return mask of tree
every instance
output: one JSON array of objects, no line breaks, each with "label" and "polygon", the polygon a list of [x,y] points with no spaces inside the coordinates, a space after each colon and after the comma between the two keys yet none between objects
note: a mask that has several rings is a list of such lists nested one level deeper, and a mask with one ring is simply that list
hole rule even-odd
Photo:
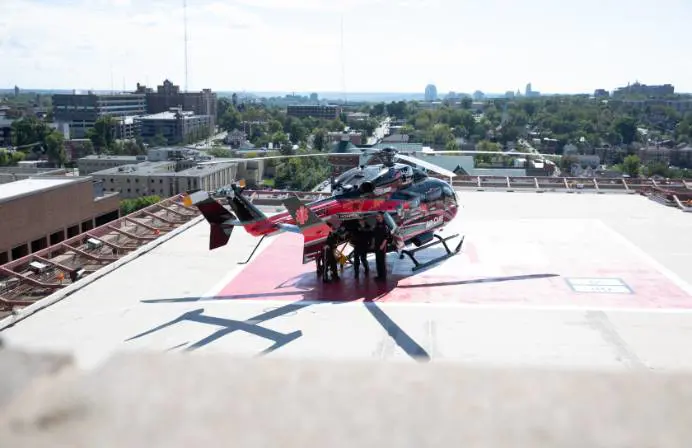
[{"label": "tree", "polygon": [[451,140],[447,142],[445,146],[445,151],[458,151],[459,149],[459,147],[455,140]]},{"label": "tree", "polygon": [[315,131],[314,135],[313,144],[313,148],[318,151],[322,151],[325,149],[327,138],[327,134],[325,130],[321,128]]},{"label": "tree", "polygon": [[16,146],[23,146],[45,141],[46,136],[50,134],[52,131],[46,124],[35,117],[29,116],[13,122],[11,126],[11,131],[13,143]]},{"label": "tree", "polygon": [[629,144],[636,140],[637,128],[636,120],[632,117],[628,116],[620,117],[613,125],[614,130],[621,138],[623,144]]},{"label": "tree", "polygon": [[106,115],[97,119],[93,127],[87,131],[87,136],[92,142],[97,153],[106,152],[112,149],[113,143],[115,140],[115,120],[110,116]]},{"label": "tree", "polygon": [[641,162],[640,158],[636,155],[629,155],[624,158],[623,164],[623,169],[625,173],[632,177],[637,177],[641,166]]},{"label": "tree", "polygon": [[225,131],[230,132],[240,127],[242,121],[242,117],[239,111],[232,106],[226,109],[221,116],[219,120],[219,127]]},{"label": "tree", "polygon": [[20,151],[7,151],[3,149],[0,149],[0,166],[12,166],[16,165],[25,158],[25,154]]},{"label": "tree", "polygon": [[329,163],[325,157],[295,157],[287,160],[279,164],[276,169],[275,186],[278,188],[287,188],[304,191],[308,191],[329,177],[330,168]]},{"label": "tree", "polygon": [[145,196],[137,198],[131,199],[125,199],[120,202],[120,212],[121,216],[129,215],[129,214],[146,207],[157,203],[161,201],[161,197],[154,195],[152,196]]},{"label": "tree", "polygon": [[578,164],[580,160],[576,157],[571,155],[567,155],[565,156],[564,156],[560,159],[559,164],[561,171],[565,173],[571,173],[572,166]]},{"label": "tree", "polygon": [[220,158],[230,158],[232,155],[231,151],[227,149],[223,148],[212,148],[206,151],[209,155]]},{"label": "tree", "polygon": [[308,135],[308,131],[303,125],[301,121],[297,120],[294,120],[290,123],[289,130],[290,139],[293,144],[298,144],[305,141]]},{"label": "tree", "polygon": [[386,108],[385,103],[378,103],[374,105],[373,105],[370,112],[372,116],[381,116],[385,115],[386,112]]},{"label": "tree", "polygon": [[45,138],[46,154],[49,161],[59,167],[63,166],[67,160],[64,144],[64,138],[62,134],[56,131],[54,131]]}]

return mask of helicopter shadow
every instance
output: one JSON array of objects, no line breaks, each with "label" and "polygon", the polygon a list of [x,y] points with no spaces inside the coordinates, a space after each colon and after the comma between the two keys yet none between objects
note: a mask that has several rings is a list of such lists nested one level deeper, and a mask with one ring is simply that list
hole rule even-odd
[{"label": "helicopter shadow", "polygon": [[[469,279],[461,276],[464,264],[443,262],[445,272],[451,266],[451,271],[436,283],[436,275],[423,277],[419,283],[414,277],[441,265],[437,263],[416,272],[411,271],[413,263],[394,252],[387,255],[388,277],[385,282],[377,282],[366,276],[355,278],[352,265],[347,264],[341,273],[341,281],[324,283],[312,266],[276,262],[285,254],[301,247],[302,243],[290,238],[276,240],[255,262],[245,267],[218,295],[210,297],[179,297],[141,300],[145,304],[185,304],[198,303],[202,305],[183,313],[178,317],[131,337],[126,341],[136,341],[163,330],[193,323],[213,327],[213,332],[199,340],[176,345],[168,350],[196,351],[234,333],[243,332],[266,340],[269,345],[255,356],[261,356],[274,352],[303,336],[301,328],[284,332],[264,327],[268,322],[283,317],[288,317],[312,306],[336,305],[357,302],[361,302],[370,315],[401,349],[412,358],[421,362],[429,361],[431,355],[385,312],[379,302],[393,297],[393,292],[412,291],[416,288],[498,282],[555,276],[552,274],[537,274],[526,276],[498,277],[483,279]],[[255,303],[267,302],[267,307],[252,317],[243,320],[211,314],[203,303],[219,304],[226,301],[251,301]],[[415,255],[422,262],[446,253],[443,247],[432,247]],[[374,277],[375,263],[374,254],[368,254],[368,264]],[[276,301],[286,302],[276,307]]]},{"label": "helicopter shadow", "polygon": [[276,289],[254,294],[235,294],[210,297],[187,297],[145,300],[141,303],[154,304],[210,302],[216,303],[227,301],[271,299],[300,296],[298,300],[289,302],[284,305],[264,309],[261,313],[244,320],[214,316],[206,313],[205,307],[199,308],[186,312],[174,319],[131,337],[126,342],[140,339],[157,332],[180,324],[192,322],[217,327],[215,331],[208,336],[192,343],[186,342],[167,349],[170,350],[194,351],[209,345],[230,334],[241,331],[267,340],[271,345],[254,356],[263,356],[273,352],[302,337],[304,333],[300,329],[290,332],[281,332],[261,326],[274,319],[289,316],[311,306],[336,305],[360,301],[368,312],[381,327],[404,352],[413,359],[420,362],[430,361],[430,354],[387,314],[378,303],[396,288],[422,288],[528,280],[532,279],[556,277],[558,274],[533,274],[475,279],[461,279],[457,281],[427,282],[423,284],[399,284],[400,280],[406,276],[392,276],[385,282],[375,282],[368,279],[345,279],[346,281],[327,284],[316,282],[314,273],[306,273],[292,278],[293,288],[301,288],[303,291],[276,291]]},{"label": "helicopter shadow", "polygon": [[[285,297],[300,296],[299,300],[293,301],[277,307],[267,308],[260,313],[244,320],[214,316],[207,313],[204,307],[185,312],[176,318],[129,338],[125,342],[137,340],[158,332],[185,323],[194,322],[219,328],[208,336],[192,343],[187,342],[171,347],[168,351],[180,350],[188,352],[197,350],[211,344],[228,335],[240,331],[265,339],[271,344],[254,356],[263,356],[273,352],[303,336],[302,330],[283,332],[270,329],[261,325],[271,320],[294,314],[310,306],[336,305],[360,301],[368,312],[399,347],[413,359],[423,362],[429,361],[431,355],[402,328],[376,303],[397,287],[397,279],[393,278],[385,282],[359,281],[355,279],[325,284],[313,273],[304,273],[278,285],[274,290],[252,294],[235,294],[210,297],[188,297],[142,300],[142,303],[153,304],[187,303],[269,299]],[[287,288],[290,283],[292,288],[300,288],[302,291],[275,291],[279,288]]]}]

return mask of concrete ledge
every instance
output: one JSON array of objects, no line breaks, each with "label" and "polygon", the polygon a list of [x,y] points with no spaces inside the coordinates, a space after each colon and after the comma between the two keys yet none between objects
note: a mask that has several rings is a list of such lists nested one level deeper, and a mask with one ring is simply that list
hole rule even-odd
[{"label": "concrete ledge", "polygon": [[122,266],[132,261],[157,247],[195,225],[204,219],[203,216],[199,216],[168,233],[142,246],[133,252],[104,267],[76,282],[6,317],[0,321],[0,331],[13,325],[38,311],[62,300],[72,294]]},{"label": "concrete ledge", "polygon": [[524,369],[476,368],[450,363],[325,362],[282,359],[241,359],[224,356],[166,354],[162,355],[131,355],[114,358],[97,370],[83,374],[68,372],[51,381],[40,381],[22,393],[0,415],[0,447],[35,448],[62,446],[112,448],[215,446],[251,447],[268,446],[295,447],[420,447],[424,446],[525,447],[689,447],[692,436],[692,374],[545,371]]},{"label": "concrete ledge", "polygon": [[6,349],[0,349],[0,373],[2,376],[0,383],[0,409],[7,405],[15,396],[19,394],[35,380],[44,376],[53,374],[73,364],[73,357],[64,355],[52,355],[32,354]]}]

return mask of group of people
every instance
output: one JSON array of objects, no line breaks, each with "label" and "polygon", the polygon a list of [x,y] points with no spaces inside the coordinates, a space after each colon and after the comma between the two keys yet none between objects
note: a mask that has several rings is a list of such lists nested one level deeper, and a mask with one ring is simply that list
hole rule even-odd
[{"label": "group of people", "polygon": [[391,237],[390,229],[384,221],[384,214],[379,212],[376,216],[376,222],[374,227],[370,227],[365,219],[361,217],[356,228],[347,231],[338,224],[328,223],[331,229],[324,247],[325,263],[323,277],[327,282],[328,276],[327,271],[331,271],[331,280],[339,280],[336,252],[340,238],[346,231],[354,250],[353,259],[354,275],[358,278],[362,264],[365,275],[369,274],[369,264],[367,258],[367,254],[374,251],[376,256],[376,269],[377,273],[376,280],[385,280],[387,272],[385,262],[388,244]]}]

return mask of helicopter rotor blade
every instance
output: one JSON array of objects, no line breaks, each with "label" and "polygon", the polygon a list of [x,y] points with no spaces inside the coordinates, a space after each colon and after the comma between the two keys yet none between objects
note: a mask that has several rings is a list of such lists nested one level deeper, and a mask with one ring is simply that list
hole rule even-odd
[{"label": "helicopter rotor blade", "polygon": [[526,153],[522,152],[502,151],[481,151],[461,150],[456,151],[436,151],[424,152],[424,154],[429,155],[498,155],[507,156],[530,157],[556,158],[560,158],[563,156],[560,154]]},{"label": "helicopter rotor blade", "polygon": [[404,160],[427,169],[435,172],[444,176],[452,178],[456,176],[456,173],[426,161],[420,159],[415,157],[404,155],[398,154],[394,157],[397,159]]},{"label": "helicopter rotor blade", "polygon": [[198,165],[208,165],[224,163],[230,163],[246,161],[266,160],[273,159],[287,159],[299,157],[316,157],[334,155],[331,153],[311,153],[309,154],[297,154],[291,155],[269,156],[264,157],[242,158],[223,158],[223,159],[207,161],[203,162],[199,162]]}]

